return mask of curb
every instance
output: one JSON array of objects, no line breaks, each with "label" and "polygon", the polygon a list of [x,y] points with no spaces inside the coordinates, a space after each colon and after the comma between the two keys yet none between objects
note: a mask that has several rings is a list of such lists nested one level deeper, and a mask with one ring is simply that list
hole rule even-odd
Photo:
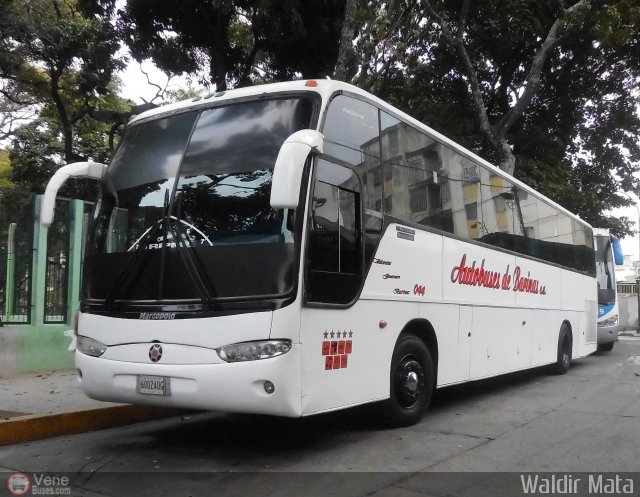
[{"label": "curb", "polygon": [[8,445],[65,435],[74,434],[122,426],[139,422],[181,415],[191,411],[184,409],[134,405],[118,405],[106,407],[56,413],[27,415],[13,418],[0,422],[0,446]]}]

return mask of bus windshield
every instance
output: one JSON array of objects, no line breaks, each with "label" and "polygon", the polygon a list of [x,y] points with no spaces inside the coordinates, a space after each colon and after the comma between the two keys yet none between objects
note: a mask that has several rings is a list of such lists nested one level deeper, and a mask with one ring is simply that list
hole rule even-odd
[{"label": "bus windshield", "polygon": [[190,303],[193,309],[208,308],[226,301],[266,301],[284,297],[293,290],[296,280],[293,211],[273,210],[269,203],[272,172],[280,146],[289,135],[312,124],[313,100],[301,97],[250,101],[157,118],[132,125],[127,131],[105,175],[89,235],[85,262],[83,296],[87,303],[110,306],[131,303],[168,305]]},{"label": "bus windshield", "polygon": [[615,281],[615,268],[613,258],[612,246],[608,236],[595,236],[595,242],[596,247],[595,255],[598,290],[598,302],[601,306],[615,303],[616,296]]}]

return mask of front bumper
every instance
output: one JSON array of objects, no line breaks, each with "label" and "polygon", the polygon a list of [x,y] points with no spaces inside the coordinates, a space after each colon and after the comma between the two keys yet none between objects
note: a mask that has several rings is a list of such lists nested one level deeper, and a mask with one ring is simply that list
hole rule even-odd
[{"label": "front bumper", "polygon": [[597,331],[597,344],[604,344],[616,341],[618,338],[618,333],[621,325],[615,325],[613,326],[598,326]]},{"label": "front bumper", "polygon": [[[301,389],[300,346],[294,344],[291,350],[284,355],[268,359],[234,363],[184,364],[141,363],[92,357],[76,351],[76,367],[81,373],[79,377],[80,387],[87,396],[97,400],[125,403],[249,413],[277,415],[291,417],[301,417]],[[165,396],[136,393],[137,375],[169,376],[171,384],[171,395]],[[265,380],[275,384],[275,391],[271,394],[266,393],[264,387]]]}]

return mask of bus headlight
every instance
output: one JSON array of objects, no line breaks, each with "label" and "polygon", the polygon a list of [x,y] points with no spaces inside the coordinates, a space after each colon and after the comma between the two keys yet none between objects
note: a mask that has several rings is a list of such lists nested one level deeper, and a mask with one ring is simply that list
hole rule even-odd
[{"label": "bus headlight", "polygon": [[99,357],[104,354],[108,347],[100,341],[84,336],[79,335],[77,338],[77,350],[84,354],[95,357]]},{"label": "bus headlight", "polygon": [[219,357],[226,362],[239,362],[266,359],[282,355],[288,352],[291,348],[291,340],[270,340],[266,341],[255,341],[226,345],[215,349]]},{"label": "bus headlight", "polygon": [[597,323],[599,327],[610,326],[617,326],[619,322],[619,315],[615,315],[611,317],[601,321]]}]

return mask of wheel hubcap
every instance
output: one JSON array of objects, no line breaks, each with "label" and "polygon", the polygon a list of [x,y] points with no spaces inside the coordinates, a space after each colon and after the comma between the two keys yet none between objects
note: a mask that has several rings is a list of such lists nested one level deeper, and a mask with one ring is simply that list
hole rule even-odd
[{"label": "wheel hubcap", "polygon": [[408,373],[406,380],[406,386],[409,391],[414,392],[418,389],[419,385],[419,379],[417,374],[413,371],[412,371]]},{"label": "wheel hubcap", "polygon": [[420,399],[424,391],[425,383],[424,370],[421,364],[413,356],[408,356],[401,361],[396,372],[395,379],[395,388],[396,396],[401,406],[407,408],[413,407]]}]

